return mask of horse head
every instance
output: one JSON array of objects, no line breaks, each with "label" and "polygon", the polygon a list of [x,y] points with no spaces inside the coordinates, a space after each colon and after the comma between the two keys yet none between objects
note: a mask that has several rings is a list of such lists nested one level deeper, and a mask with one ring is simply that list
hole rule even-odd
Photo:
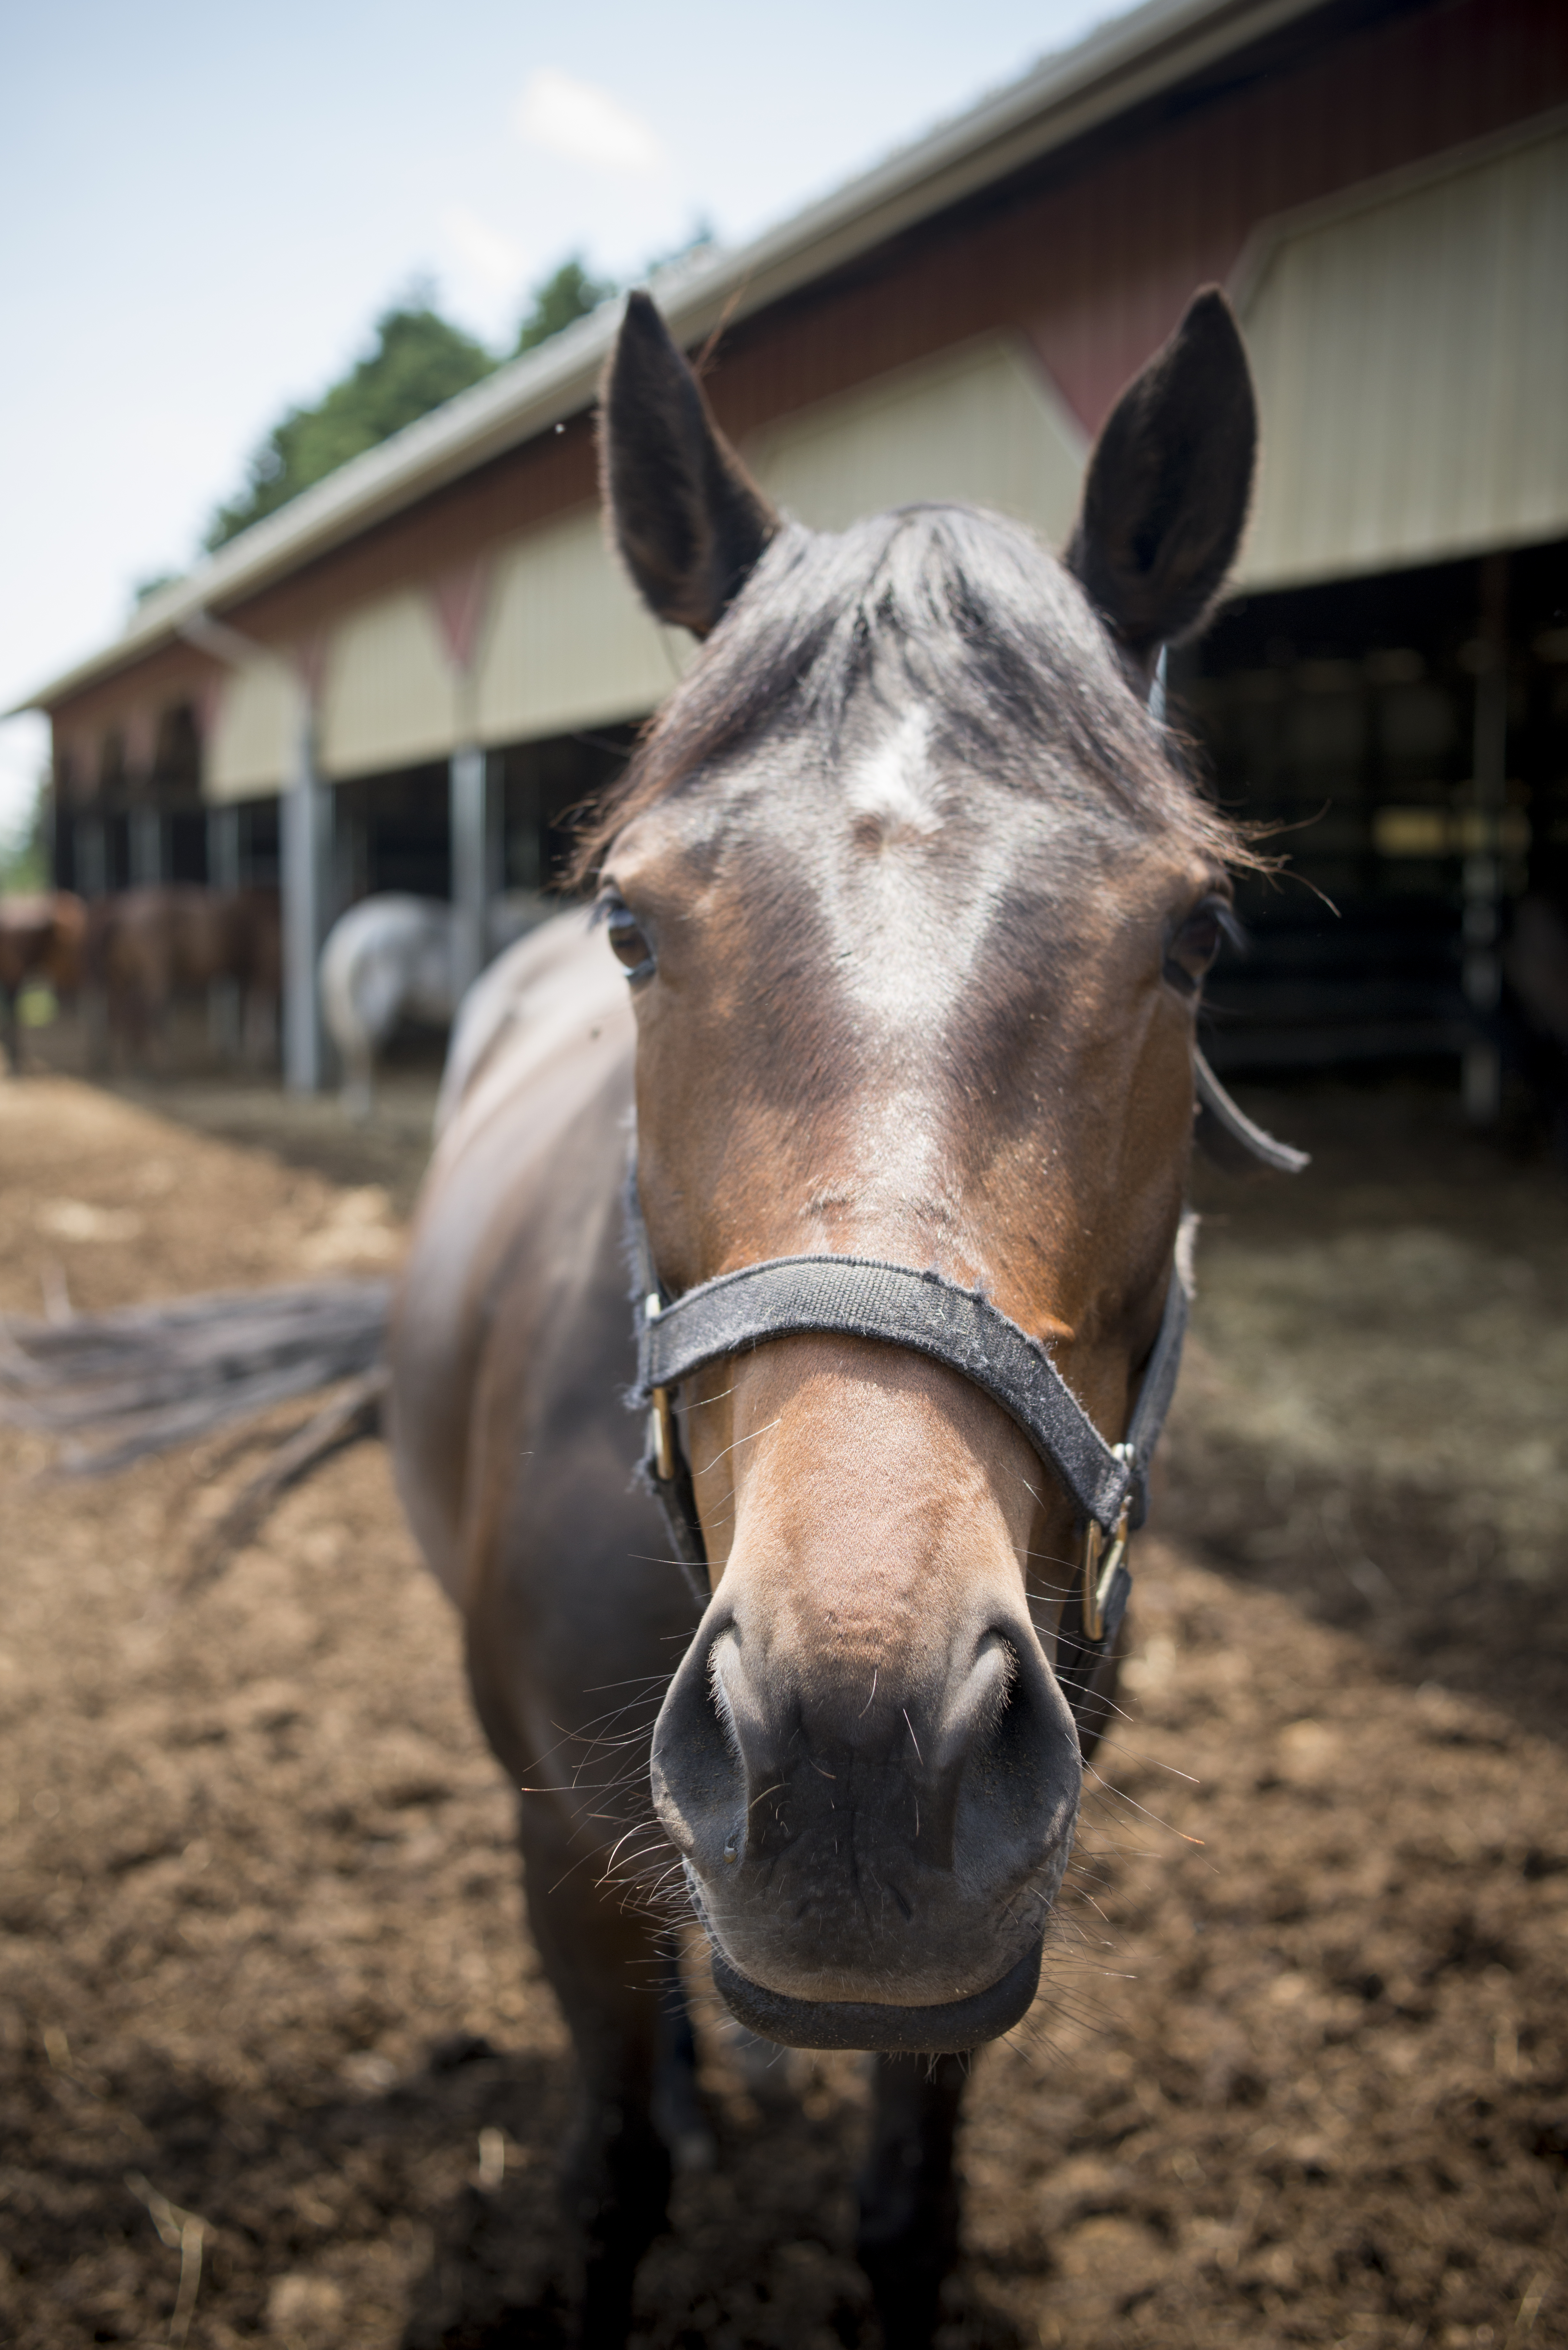
[{"label": "horse head", "polygon": [[[1045,1351],[1107,1443],[1122,1436],[1167,1305],[1194,1122],[1194,1008],[1224,926],[1235,837],[1193,789],[1147,702],[1161,647],[1198,627],[1232,561],[1251,494],[1256,421],[1244,352],[1224,298],[1207,292],[1122,398],[1100,436],[1064,561],[1002,518],[953,505],[915,505],[831,536],[788,524],[749,479],[649,299],[632,297],[603,390],[607,508],[620,552],[650,609],[704,640],[585,853],[636,1006],[638,1185],[650,1259],[666,1296],[773,1258],[877,1259],[981,1295]],[[652,1786],[732,2006],[775,2039],[886,2048],[964,2046],[1008,2027],[1027,2002],[1075,1828],[1084,1765],[1054,1661],[1055,1617],[1084,1544],[1082,1508],[1012,1416],[960,1368],[881,1337],[817,1330],[782,1336],[709,1364],[683,1386],[680,1419],[712,1592],[655,1730]]]}]

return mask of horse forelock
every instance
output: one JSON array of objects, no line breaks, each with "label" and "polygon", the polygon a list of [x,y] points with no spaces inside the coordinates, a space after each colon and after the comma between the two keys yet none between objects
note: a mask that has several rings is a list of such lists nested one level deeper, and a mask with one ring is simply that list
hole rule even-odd
[{"label": "horse forelock", "polygon": [[580,836],[576,878],[590,880],[620,831],[649,807],[742,765],[747,754],[809,740],[815,766],[853,774],[868,743],[917,708],[923,713],[929,758],[1053,801],[1086,833],[1167,840],[1218,865],[1254,862],[1243,838],[1195,787],[1179,739],[1152,718],[1131,686],[1110,639],[1074,577],[1022,527],[986,511],[957,504],[919,504],[896,510],[833,535],[790,525],[779,533],[687,676],[658,714],[619,785]]}]

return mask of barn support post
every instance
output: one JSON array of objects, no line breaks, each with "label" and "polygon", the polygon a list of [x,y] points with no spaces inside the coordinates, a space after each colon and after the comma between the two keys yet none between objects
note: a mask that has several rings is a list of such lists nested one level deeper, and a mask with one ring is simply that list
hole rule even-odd
[{"label": "barn support post", "polygon": [[285,1084],[290,1091],[319,1092],[325,1078],[325,1041],[320,1014],[317,962],[326,931],[331,865],[332,798],[317,770],[313,696],[305,694],[294,780],[280,803],[283,972],[283,1055]]},{"label": "barn support post", "polygon": [[458,1001],[479,975],[488,957],[488,908],[493,887],[492,847],[494,830],[491,818],[488,761],[483,748],[467,743],[452,753],[450,770],[450,823],[452,895],[453,912],[453,993]]},{"label": "barn support post", "polygon": [[234,805],[210,808],[206,819],[207,874],[209,885],[216,889],[234,890],[241,887],[240,808]]},{"label": "barn support post", "polygon": [[[208,887],[222,891],[237,890],[241,885],[240,813],[237,805],[209,808],[206,818],[206,865]],[[242,1007],[238,984],[234,978],[219,978],[210,983],[208,994],[208,1028],[210,1046],[224,1058],[237,1058],[242,1045]]]},{"label": "barn support post", "polygon": [[132,887],[159,887],[165,879],[164,816],[156,808],[133,808],[129,819],[129,851],[130,880]]},{"label": "barn support post", "polygon": [[493,941],[489,929],[489,906],[504,894],[507,887],[506,860],[504,761],[498,757],[493,767],[486,767],[486,885],[487,909],[486,955],[493,950]]},{"label": "barn support post", "polygon": [[1507,624],[1508,556],[1498,552],[1481,559],[1480,624],[1475,650],[1476,681],[1469,837],[1462,867],[1463,989],[1476,1024],[1462,1057],[1462,1091],[1465,1114],[1473,1124],[1495,1123],[1501,1109],[1501,1062],[1494,1016],[1501,999],[1501,820],[1505,809],[1508,707]]},{"label": "barn support post", "polygon": [[493,845],[493,827],[488,755],[478,742],[476,664],[489,605],[493,562],[486,548],[431,577],[429,588],[435,624],[445,650],[452,681],[455,742],[449,766],[449,830],[452,941],[452,980],[454,1003],[459,1002],[483,968],[489,954],[489,902],[496,886]]},{"label": "barn support post", "polygon": [[91,814],[76,818],[75,845],[76,891],[86,900],[103,895],[107,888],[107,850],[104,822],[100,815]]}]

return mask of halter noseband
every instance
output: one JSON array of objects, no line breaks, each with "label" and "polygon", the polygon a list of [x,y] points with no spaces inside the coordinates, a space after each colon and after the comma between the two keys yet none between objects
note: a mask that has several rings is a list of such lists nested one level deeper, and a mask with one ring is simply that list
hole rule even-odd
[{"label": "halter noseband", "polygon": [[[876,1339],[940,1361],[981,1388],[1010,1415],[1075,1500],[1084,1529],[1078,1576],[1062,1612],[1056,1669],[1083,1740],[1096,1669],[1114,1649],[1131,1587],[1127,1543],[1147,1514],[1148,1470],[1175,1389],[1192,1292],[1190,1260],[1196,1217],[1183,1216],[1158,1329],[1125,1439],[1107,1445],[1040,1343],[984,1298],[936,1273],[852,1255],[810,1254],[766,1260],[716,1277],[670,1301],[659,1278],[640,1208],[634,1158],[627,1189],[627,1219],[636,1279],[635,1330],[639,1376],[630,1400],[649,1409],[644,1471],[664,1511],[674,1551],[701,1604],[708,1597],[708,1558],[691,1478],[671,1405],[672,1391],[702,1367],[778,1336],[823,1333]],[[1231,1150],[1282,1171],[1299,1171],[1306,1158],[1264,1134],[1231,1101],[1199,1054],[1195,1055],[1201,1141],[1211,1125]]]}]

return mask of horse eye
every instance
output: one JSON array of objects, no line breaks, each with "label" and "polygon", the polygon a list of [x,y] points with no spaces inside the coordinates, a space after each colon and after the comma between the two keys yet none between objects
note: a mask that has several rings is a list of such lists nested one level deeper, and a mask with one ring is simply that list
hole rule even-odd
[{"label": "horse eye", "polygon": [[611,950],[630,979],[641,979],[652,974],[656,963],[652,947],[628,907],[618,899],[604,902],[603,916]]},{"label": "horse eye", "polygon": [[652,951],[642,931],[630,920],[620,922],[612,922],[609,928],[609,943],[618,960],[629,973],[635,973],[646,967],[652,969]]},{"label": "horse eye", "polygon": [[1184,994],[1194,995],[1217,956],[1224,938],[1235,929],[1228,906],[1219,899],[1207,899],[1195,908],[1173,935],[1168,947],[1163,975]]}]

